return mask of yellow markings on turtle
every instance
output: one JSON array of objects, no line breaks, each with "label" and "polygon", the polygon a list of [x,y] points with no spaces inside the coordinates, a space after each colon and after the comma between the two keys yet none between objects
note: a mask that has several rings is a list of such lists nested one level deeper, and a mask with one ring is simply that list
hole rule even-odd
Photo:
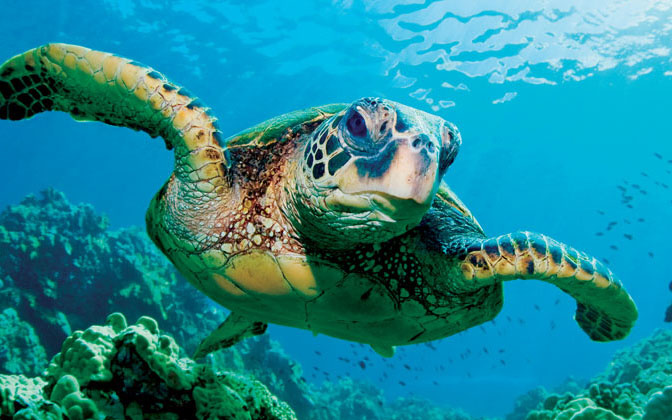
[{"label": "yellow markings on turtle", "polygon": [[475,270],[472,264],[471,264],[467,262],[463,262],[461,265],[461,270],[463,277],[467,280],[472,280],[475,274]]},{"label": "yellow markings on turtle", "polygon": [[557,278],[567,278],[574,277],[576,270],[577,269],[571,266],[565,261],[564,261],[560,264],[560,268],[556,274]]},{"label": "yellow markings on turtle", "polygon": [[505,276],[511,276],[516,274],[516,266],[506,258],[502,258],[494,265],[494,269],[497,274]]},{"label": "yellow markings on turtle", "polygon": [[149,103],[152,108],[153,109],[158,111],[159,110],[163,107],[164,101],[163,97],[157,92],[154,92],[149,98]]},{"label": "yellow markings on turtle", "polygon": [[557,275],[561,268],[561,264],[556,263],[553,258],[549,258],[548,261],[548,269],[546,272],[546,276],[552,276]]},{"label": "yellow markings on turtle", "polygon": [[61,62],[65,59],[66,51],[61,45],[57,44],[51,44],[48,46],[47,53],[51,59],[52,58],[55,62]]},{"label": "yellow markings on turtle", "polygon": [[121,59],[118,57],[112,55],[108,55],[103,61],[102,70],[107,82],[114,81],[119,67],[121,63]]},{"label": "yellow markings on turtle", "polygon": [[461,269],[464,277],[468,280],[475,278],[480,279],[488,278],[493,276],[493,269],[488,259],[487,254],[483,251],[479,250],[468,254],[461,266]]},{"label": "yellow markings on turtle", "polygon": [[134,87],[138,84],[141,70],[139,67],[132,65],[124,65],[120,68],[118,81],[121,81],[121,86],[128,90],[134,89]]},{"label": "yellow markings on turtle", "polygon": [[593,275],[584,270],[579,268],[576,272],[575,277],[577,280],[584,281],[589,281],[593,280]]},{"label": "yellow markings on turtle", "polygon": [[[318,278],[330,278],[329,269],[320,269],[314,270],[304,257],[296,256],[282,255],[277,257],[278,264],[285,278],[292,286],[296,290],[308,297],[313,297],[319,295],[320,289],[317,285],[316,274]],[[334,269],[335,273],[338,271]]]},{"label": "yellow markings on turtle", "polygon": [[72,70],[75,70],[77,67],[77,57],[73,54],[71,52],[67,52],[63,60],[63,66]]},{"label": "yellow markings on turtle", "polygon": [[197,174],[200,180],[207,180],[218,177],[222,177],[224,175],[221,170],[221,164],[217,163],[209,163],[197,170]]},{"label": "yellow markings on turtle", "polygon": [[146,85],[142,84],[138,84],[138,85],[134,90],[134,95],[140,100],[144,102],[146,102],[147,101],[149,97],[149,93],[146,87]]},{"label": "yellow markings on turtle", "polygon": [[234,256],[225,271],[225,275],[246,291],[267,295],[284,295],[291,292],[291,288],[285,280],[283,275],[276,261],[272,255],[266,252],[254,250],[248,253]]},{"label": "yellow markings on turtle", "polygon": [[236,296],[242,296],[246,294],[246,293],[230,281],[225,277],[216,273],[212,273],[212,277],[215,282],[221,289],[230,294]]},{"label": "yellow markings on turtle", "polygon": [[[187,126],[194,118],[194,111],[187,108],[183,107],[176,113],[173,119],[173,126],[178,130],[183,131]],[[191,136],[190,140],[194,141],[195,140],[199,140],[206,136]]]},{"label": "yellow markings on turtle", "polygon": [[85,53],[83,57],[90,65],[92,69],[96,72],[100,71],[102,68],[104,60],[108,54],[97,51],[92,50]]},{"label": "yellow markings on turtle", "polygon": [[606,288],[610,287],[613,283],[607,278],[598,273],[595,273],[594,277],[593,282],[597,287],[602,288]]},{"label": "yellow markings on turtle", "polygon": [[201,257],[205,265],[210,268],[216,269],[222,267],[226,264],[228,260],[228,256],[223,252],[219,250],[215,249],[211,249],[201,253]]},{"label": "yellow markings on turtle", "polygon": [[83,59],[79,59],[77,62],[77,66],[78,70],[84,73],[89,75],[93,75],[93,70],[90,64],[87,60]]},{"label": "yellow markings on turtle", "polygon": [[[517,255],[515,262],[516,272],[523,276],[533,274],[534,272],[534,264],[535,262],[533,257],[532,257],[527,249],[522,249]],[[532,270],[529,269],[532,268]]]}]

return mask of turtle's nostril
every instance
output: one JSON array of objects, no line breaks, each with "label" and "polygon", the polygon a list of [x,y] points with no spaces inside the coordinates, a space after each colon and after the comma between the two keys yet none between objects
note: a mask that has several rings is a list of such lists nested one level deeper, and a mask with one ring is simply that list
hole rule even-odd
[{"label": "turtle's nostril", "polygon": [[431,155],[435,150],[435,146],[432,142],[430,138],[425,134],[421,134],[414,138],[411,144],[412,148],[416,149],[418,152],[422,149],[426,149]]}]

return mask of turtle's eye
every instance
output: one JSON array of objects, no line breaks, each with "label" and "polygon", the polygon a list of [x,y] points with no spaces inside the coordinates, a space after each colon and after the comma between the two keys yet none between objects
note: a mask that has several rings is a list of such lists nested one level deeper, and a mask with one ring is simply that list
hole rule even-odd
[{"label": "turtle's eye", "polygon": [[354,111],[349,117],[347,121],[346,125],[349,131],[353,136],[358,137],[365,137],[367,133],[367,129],[366,124],[364,119],[359,112]]}]

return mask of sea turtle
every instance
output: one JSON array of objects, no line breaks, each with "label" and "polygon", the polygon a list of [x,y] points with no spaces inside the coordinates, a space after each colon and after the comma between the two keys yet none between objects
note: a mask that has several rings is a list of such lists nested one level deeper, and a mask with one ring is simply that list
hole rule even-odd
[{"label": "sea turtle", "polygon": [[442,180],[458,151],[462,139],[455,126],[438,117],[386,99],[365,97],[350,104],[325,105],[285,114],[224,139],[212,111],[185,90],[151,68],[115,55],[66,44],[49,44],[15,56],[0,67],[0,119],[26,119],[44,110],[68,111],[76,120],[93,120],[144,131],[153,137],[161,136],[176,155],[174,172],[152,200],[146,216],[148,234],[157,246],[192,284],[212,299],[232,311],[224,323],[200,344],[197,357],[264,331],[270,322],[368,344],[381,355],[392,356],[394,347],[440,339],[493,319],[502,307],[502,282],[517,279],[537,279],[551,283],[577,299],[576,322],[594,341],[622,340],[629,332],[637,317],[636,305],[612,272],[598,260],[544,235],[522,231],[489,238],[467,208]]}]

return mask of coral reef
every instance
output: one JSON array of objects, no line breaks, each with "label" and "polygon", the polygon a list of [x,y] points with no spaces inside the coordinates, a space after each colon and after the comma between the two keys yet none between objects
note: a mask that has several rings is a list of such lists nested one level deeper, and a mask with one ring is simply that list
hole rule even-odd
[{"label": "coral reef", "polygon": [[[204,296],[189,284],[151,242],[143,230],[135,229],[109,230],[107,218],[96,213],[89,204],[70,204],[63,193],[50,189],[37,196],[28,195],[19,205],[8,207],[0,216],[0,280],[0,307],[17,308],[9,315],[0,314],[0,373],[38,374],[48,364],[46,354],[55,354],[71,330],[87,328],[91,320],[102,322],[110,312],[121,311],[133,319],[145,315],[161,320],[165,330],[182,344],[188,354],[192,354],[199,342],[225,318],[226,312],[214,309]],[[224,351],[208,359],[213,366],[227,366],[237,371],[251,373],[268,385],[272,392],[304,412],[312,406],[300,366],[292,360],[267,335],[247,340],[235,348]]]},{"label": "coral reef", "polygon": [[47,361],[47,356],[45,350],[40,344],[39,338],[30,324],[19,319],[16,309],[8,308],[0,312],[0,371],[10,373],[24,373],[30,375],[36,375],[43,369]]},{"label": "coral reef", "polygon": [[62,341],[74,330],[86,328],[92,321],[102,322],[110,312],[121,311],[133,318],[147,315],[162,321],[167,331],[183,344],[189,353],[194,350],[201,336],[217,326],[225,316],[213,310],[205,297],[184,280],[149,240],[144,232],[137,229],[124,229],[109,232],[107,218],[96,213],[89,204],[71,205],[62,193],[49,188],[38,196],[29,195],[18,205],[8,207],[0,216],[0,307],[15,307],[19,319],[28,323],[34,328],[48,355],[57,352]]},{"label": "coral reef", "polygon": [[373,384],[362,381],[355,381],[348,377],[344,377],[337,382],[325,382],[321,388],[313,392],[315,402],[314,407],[305,417],[305,419],[312,420],[358,419],[367,420],[404,420],[408,419],[441,420],[447,419],[456,420],[473,420],[477,418],[455,409],[439,406],[435,403],[415,396],[398,398],[390,402],[386,399],[382,390]]},{"label": "coral reef", "polygon": [[308,385],[303,375],[303,370],[299,363],[289,357],[284,351],[277,341],[271,340],[269,333],[247,339],[239,343],[234,347],[209,355],[208,360],[214,367],[223,366],[251,374],[269,388],[273,393],[283,400],[287,401],[301,418],[307,418],[314,406],[313,397],[314,391]]},{"label": "coral reef", "polygon": [[526,420],[574,420],[593,419],[616,420],[672,420],[672,330],[659,330],[650,337],[629,348],[620,350],[605,371],[592,380],[583,391],[549,395],[535,407],[527,414]]},{"label": "coral reef", "polygon": [[0,418],[27,419],[101,419],[106,418],[155,419],[206,418],[289,420],[296,418],[290,407],[270,393],[262,383],[244,375],[214,370],[210,367],[180,356],[180,350],[172,337],[160,333],[157,322],[150,317],[141,317],[136,324],[128,325],[123,315],[115,313],[108,317],[105,325],[90,327],[83,331],[76,331],[65,340],[60,353],[53,357],[43,377],[30,378],[20,375],[0,375]]}]

